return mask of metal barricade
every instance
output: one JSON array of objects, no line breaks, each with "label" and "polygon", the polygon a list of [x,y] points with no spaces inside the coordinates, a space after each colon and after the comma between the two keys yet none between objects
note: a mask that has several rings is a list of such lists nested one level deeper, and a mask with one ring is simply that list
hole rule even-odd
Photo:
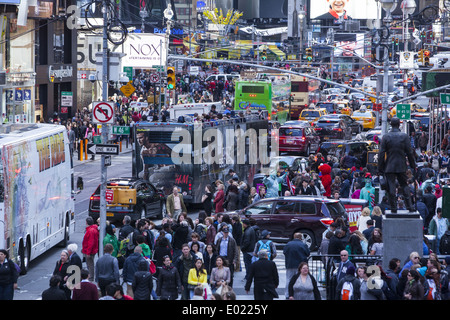
[{"label": "metal barricade", "polygon": [[[335,273],[340,263],[340,255],[317,255],[319,254],[309,256],[308,264],[310,272],[316,280],[319,286],[326,290],[326,300],[335,300],[335,295],[337,284]],[[349,255],[349,259],[354,263],[356,269],[362,266],[368,266],[376,264],[382,260],[382,256],[370,255]]]}]

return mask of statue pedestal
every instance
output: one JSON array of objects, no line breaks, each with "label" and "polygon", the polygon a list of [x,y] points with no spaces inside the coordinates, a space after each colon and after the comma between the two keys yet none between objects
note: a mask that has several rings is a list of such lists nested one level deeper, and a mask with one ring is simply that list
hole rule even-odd
[{"label": "statue pedestal", "polygon": [[423,254],[423,220],[418,212],[410,212],[406,210],[398,210],[398,213],[391,213],[390,210],[386,210],[383,220],[382,234],[383,238],[383,269],[387,270],[389,262],[392,258],[398,258],[401,262],[401,266],[403,266],[405,260],[407,260],[411,252],[416,251],[421,257]]}]

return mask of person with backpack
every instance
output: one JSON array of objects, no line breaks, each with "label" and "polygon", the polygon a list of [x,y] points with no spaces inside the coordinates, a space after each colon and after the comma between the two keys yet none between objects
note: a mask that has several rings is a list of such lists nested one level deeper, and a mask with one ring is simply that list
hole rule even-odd
[{"label": "person with backpack", "polygon": [[271,239],[270,241],[270,234],[272,233],[266,230],[261,231],[261,239],[256,242],[254,251],[253,252],[254,257],[253,261],[257,261],[258,253],[261,250],[267,250],[269,260],[273,261],[277,255],[277,253],[276,248],[274,243]]},{"label": "person with backpack", "polygon": [[361,294],[360,290],[361,284],[360,280],[355,276],[355,266],[349,266],[346,270],[345,275],[338,283],[336,289],[336,300],[360,300]]}]

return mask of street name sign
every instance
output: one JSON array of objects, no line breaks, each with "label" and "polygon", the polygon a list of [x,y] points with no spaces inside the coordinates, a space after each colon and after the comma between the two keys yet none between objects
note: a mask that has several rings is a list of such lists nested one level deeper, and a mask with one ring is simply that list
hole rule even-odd
[{"label": "street name sign", "polygon": [[396,116],[401,120],[410,120],[411,118],[411,105],[409,104],[397,104],[396,108]]},{"label": "street name sign", "polygon": [[88,143],[87,146],[87,152],[88,154],[107,155],[118,155],[119,153],[119,145],[109,144],[98,144]]},{"label": "street name sign", "polygon": [[441,93],[440,96],[441,104],[450,104],[450,94]]},{"label": "street name sign", "polygon": [[113,134],[120,135],[130,135],[130,127],[126,126],[113,126],[112,128]]}]

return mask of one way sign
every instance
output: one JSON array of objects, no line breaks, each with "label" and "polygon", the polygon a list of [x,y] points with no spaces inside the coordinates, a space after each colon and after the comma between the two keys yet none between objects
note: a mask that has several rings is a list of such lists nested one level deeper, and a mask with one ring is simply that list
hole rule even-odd
[{"label": "one way sign", "polygon": [[94,144],[88,143],[87,146],[87,152],[88,154],[109,155],[118,155],[119,153],[119,145],[109,144]]}]

